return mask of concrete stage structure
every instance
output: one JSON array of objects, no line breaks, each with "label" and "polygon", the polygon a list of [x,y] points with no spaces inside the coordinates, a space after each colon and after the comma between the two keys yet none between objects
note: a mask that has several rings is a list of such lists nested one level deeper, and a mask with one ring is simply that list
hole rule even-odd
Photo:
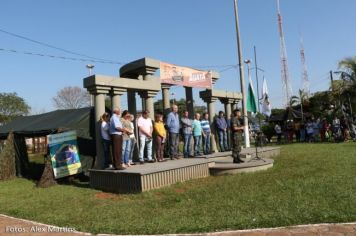
[{"label": "concrete stage structure", "polygon": [[253,160],[256,153],[254,148],[243,149],[242,154],[246,158],[246,163],[236,164],[232,163],[231,152],[216,153],[200,158],[190,158],[164,162],[133,166],[123,171],[115,170],[100,170],[94,169],[90,170],[90,186],[96,189],[108,192],[121,193],[139,193],[171,185],[175,183],[187,181],[188,180],[207,177],[211,175],[232,174],[265,170],[273,166],[273,161],[271,157],[280,155],[280,147],[266,147],[258,149],[258,155],[264,160]]},{"label": "concrete stage structure", "polygon": [[[141,59],[131,62],[121,67],[119,77],[100,75],[93,75],[83,79],[83,85],[94,98],[96,130],[96,148],[97,156],[95,162],[95,169],[103,169],[103,151],[100,136],[100,117],[105,111],[105,99],[107,95],[111,97],[112,108],[121,107],[121,96],[127,93],[128,109],[130,113],[136,115],[137,111],[136,106],[136,93],[141,97],[142,101],[143,109],[148,111],[152,120],[154,117],[154,99],[159,92],[162,91],[163,105],[163,110],[166,115],[170,108],[170,87],[175,85],[162,83],[156,73],[160,68],[161,61],[145,57]],[[241,93],[237,93],[225,91],[219,91],[212,88],[204,91],[200,92],[200,96],[207,104],[211,124],[215,115],[215,102],[218,100],[224,104],[226,116],[231,117],[231,110],[237,107],[237,105],[242,98]],[[185,87],[186,101],[186,107],[192,119],[194,114],[193,93],[192,87]],[[216,130],[212,129],[211,142],[211,150],[218,152],[215,137]],[[212,86],[220,77],[219,72],[211,71]]]}]

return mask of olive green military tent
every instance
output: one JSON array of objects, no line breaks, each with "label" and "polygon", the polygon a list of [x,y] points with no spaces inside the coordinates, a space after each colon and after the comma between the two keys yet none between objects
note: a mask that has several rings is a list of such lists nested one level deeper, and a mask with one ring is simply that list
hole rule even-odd
[{"label": "olive green military tent", "polygon": [[25,138],[30,137],[39,137],[60,132],[72,130],[76,130],[78,146],[83,170],[86,171],[91,168],[96,155],[95,144],[95,129],[94,108],[91,107],[76,109],[58,110],[38,115],[18,117],[6,124],[0,127],[0,139],[6,139],[9,133],[13,131],[14,137],[14,142],[16,153],[16,170],[18,176],[26,176],[28,171],[28,159],[25,141]]}]

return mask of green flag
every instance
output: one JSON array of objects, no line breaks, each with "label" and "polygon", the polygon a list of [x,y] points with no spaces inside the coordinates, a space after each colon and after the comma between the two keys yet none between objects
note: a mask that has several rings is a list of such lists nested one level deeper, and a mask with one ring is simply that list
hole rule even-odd
[{"label": "green flag", "polygon": [[253,86],[251,82],[251,80],[250,79],[249,84],[247,98],[247,111],[249,112],[256,113],[257,111],[256,99],[255,98]]}]

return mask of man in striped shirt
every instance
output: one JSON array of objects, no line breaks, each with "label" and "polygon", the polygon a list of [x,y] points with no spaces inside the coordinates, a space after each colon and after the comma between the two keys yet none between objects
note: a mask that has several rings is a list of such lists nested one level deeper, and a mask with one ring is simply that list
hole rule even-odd
[{"label": "man in striped shirt", "polygon": [[211,131],[210,126],[209,115],[208,113],[204,113],[203,118],[200,123],[201,123],[202,132],[203,136],[203,151],[205,155],[211,154],[210,153],[210,139]]}]

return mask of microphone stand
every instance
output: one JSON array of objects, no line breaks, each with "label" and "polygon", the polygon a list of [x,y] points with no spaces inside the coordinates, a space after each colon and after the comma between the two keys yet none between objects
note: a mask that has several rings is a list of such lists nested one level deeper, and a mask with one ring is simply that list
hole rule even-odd
[{"label": "microphone stand", "polygon": [[[261,130],[261,126],[260,117],[259,120],[259,130],[257,135],[257,130],[258,129],[254,130],[254,135],[253,135],[255,143],[255,156],[248,161],[249,162],[257,160],[262,160],[263,162],[267,162],[263,158],[259,156],[258,151],[258,144],[260,141],[260,147],[263,148],[263,144],[262,140],[263,134]],[[248,121],[252,123],[251,119],[248,117],[247,116]]]}]

